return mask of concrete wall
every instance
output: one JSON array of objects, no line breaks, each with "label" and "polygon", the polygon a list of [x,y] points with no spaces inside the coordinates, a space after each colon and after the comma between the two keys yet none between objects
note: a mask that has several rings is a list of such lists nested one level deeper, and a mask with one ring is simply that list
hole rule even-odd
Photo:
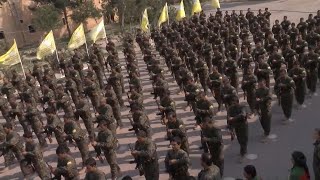
[{"label": "concrete wall", "polygon": [[[30,0],[8,0],[9,2],[4,4],[2,8],[0,8],[0,32],[3,31],[5,39],[0,40],[5,42],[10,47],[15,38],[19,47],[39,44],[43,40],[41,40],[46,33],[46,32],[36,30],[36,33],[30,33],[28,26],[32,25],[32,11],[30,11],[28,7],[31,5],[32,1]],[[65,24],[62,28],[54,30],[55,38],[60,38],[68,34]],[[85,29],[88,30],[95,26],[100,20],[95,21],[94,19],[88,19],[86,25]],[[71,19],[68,19],[71,31],[72,31],[79,25],[74,23],[73,23]],[[100,0],[93,0],[98,8],[101,8]],[[60,17],[63,18],[63,16]]]}]

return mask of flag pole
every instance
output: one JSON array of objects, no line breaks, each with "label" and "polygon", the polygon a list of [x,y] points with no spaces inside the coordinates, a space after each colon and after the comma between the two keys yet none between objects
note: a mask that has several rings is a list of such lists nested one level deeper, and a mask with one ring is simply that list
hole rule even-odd
[{"label": "flag pole", "polygon": [[[60,62],[57,49],[56,48],[55,52],[58,63],[60,66]],[[63,75],[64,77],[64,73],[62,69],[61,70],[59,66],[59,70],[62,76]]]},{"label": "flag pole", "polygon": [[89,52],[87,42],[85,42],[86,51],[88,58],[89,56]]},{"label": "flag pole", "polygon": [[22,70],[23,74],[26,80],[26,76],[24,68],[22,62],[21,58],[19,53],[18,52],[19,56],[20,63]]},{"label": "flag pole", "polygon": [[169,25],[170,25],[169,20],[169,9],[167,3],[166,4],[167,12],[168,22],[167,20],[168,24]]}]

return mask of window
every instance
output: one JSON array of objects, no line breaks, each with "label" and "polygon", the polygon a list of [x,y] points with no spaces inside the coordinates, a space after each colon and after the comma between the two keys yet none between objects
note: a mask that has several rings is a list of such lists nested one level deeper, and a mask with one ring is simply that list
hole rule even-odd
[{"label": "window", "polygon": [[0,31],[0,39],[5,39],[4,31]]},{"label": "window", "polygon": [[30,33],[35,33],[36,31],[33,25],[29,25],[28,28]]}]

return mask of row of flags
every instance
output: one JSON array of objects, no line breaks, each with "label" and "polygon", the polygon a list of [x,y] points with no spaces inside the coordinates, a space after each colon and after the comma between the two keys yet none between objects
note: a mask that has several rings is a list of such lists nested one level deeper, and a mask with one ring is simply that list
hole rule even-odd
[{"label": "row of flags", "polygon": [[[160,15],[158,22],[158,27],[160,27],[162,23],[167,22],[169,23],[169,12],[167,3],[166,3],[163,8]],[[176,20],[179,21],[186,17],[183,0],[181,0],[179,7],[177,9]],[[148,25],[149,25],[147,10],[146,8],[143,14],[141,25],[141,29],[146,32],[149,31]],[[192,15],[193,15],[202,11],[200,0],[194,0],[192,7]],[[220,8],[220,4],[219,0],[211,0],[211,4],[213,8]]]},{"label": "row of flags", "polygon": [[[45,57],[54,54],[55,52],[58,60],[59,62],[53,31],[51,30],[46,36],[38,48],[37,53],[37,59],[41,60]],[[12,46],[4,55],[0,56],[0,64],[6,65],[7,66],[11,66],[20,63],[22,67],[23,73],[24,71],[21,59],[15,39],[14,38],[14,42]],[[84,27],[82,23],[81,23],[78,28],[74,31],[68,44],[68,49],[72,50],[77,48],[87,43],[86,34],[85,36]],[[106,33],[105,29],[104,22],[103,20],[87,34],[89,39],[95,43],[97,40],[101,39],[106,38]]]}]

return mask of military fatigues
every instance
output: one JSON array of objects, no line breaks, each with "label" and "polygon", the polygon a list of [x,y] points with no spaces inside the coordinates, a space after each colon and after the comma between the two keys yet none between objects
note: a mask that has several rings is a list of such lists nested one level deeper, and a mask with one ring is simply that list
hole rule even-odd
[{"label": "military fatigues", "polygon": [[214,165],[212,165],[207,168],[200,171],[198,175],[198,180],[221,180],[221,178],[220,171],[218,167]]},{"label": "military fatigues", "polygon": [[98,123],[103,120],[107,122],[107,125],[108,129],[112,131],[115,136],[117,127],[116,121],[113,115],[113,111],[111,106],[108,104],[104,104],[106,105],[100,105],[97,110],[97,111],[99,114],[96,118],[96,122]]},{"label": "military fatigues", "polygon": [[215,113],[213,103],[206,99],[201,99],[196,102],[196,109],[195,113],[196,117],[195,117],[197,125],[200,125],[203,121],[205,117],[213,117]]},{"label": "military fatigues", "polygon": [[307,73],[306,82],[307,82],[307,86],[311,93],[315,93],[316,89],[316,85],[318,78],[318,69],[317,69],[319,62],[319,55],[315,53],[310,53],[305,56],[303,64],[306,69]]},{"label": "military fatigues", "polygon": [[66,133],[67,137],[66,141],[67,140],[72,141],[74,140],[81,154],[82,160],[84,162],[88,159],[89,151],[88,144],[88,140],[86,136],[85,137],[85,133],[81,127],[74,121],[70,120],[69,122],[65,123],[64,128],[64,132]]},{"label": "military fatigues", "polygon": [[41,133],[43,129],[43,124],[40,113],[35,107],[30,106],[30,107],[27,108],[25,116],[27,121],[31,126],[38,139],[41,146],[43,147],[47,146],[47,143],[45,139],[45,136]]},{"label": "military fatigues", "polygon": [[96,138],[97,145],[94,147],[99,148],[103,151],[103,152],[109,165],[111,169],[111,173],[112,179],[115,179],[117,175],[120,171],[120,168],[117,163],[116,153],[116,149],[118,144],[118,141],[112,132],[107,128],[106,129],[99,131],[99,132]]},{"label": "military fatigues", "polygon": [[[166,170],[169,174],[172,180],[182,180],[187,179],[187,178],[189,175],[188,168],[189,170],[190,160],[187,153],[181,149],[177,150],[179,151],[169,150],[167,153],[165,160],[165,164]],[[178,161],[174,164],[169,165],[169,161],[175,159]]]},{"label": "military fatigues", "polygon": [[158,158],[156,150],[156,145],[151,139],[147,138],[143,141],[145,142],[136,142],[135,145],[134,149],[139,152],[135,157],[135,160],[138,165],[141,165],[143,170],[144,174],[146,180],[158,180],[159,178],[159,167]]},{"label": "military fatigues", "polygon": [[22,151],[23,153],[23,142],[20,136],[17,132],[11,131],[10,133],[6,135],[5,140],[0,146],[2,148],[6,149],[6,154],[4,154],[5,161],[5,165],[6,167],[10,165],[13,161],[12,153],[14,154],[15,158],[19,161],[21,161],[23,158]]},{"label": "military fatigues", "polygon": [[[45,162],[43,158],[42,149],[41,151],[40,145],[34,142],[26,142],[25,147],[26,154],[25,155],[25,159],[28,163],[32,164],[35,170],[39,176],[42,180],[51,180],[50,171]],[[22,166],[21,168],[23,173],[26,175],[23,171],[24,167]]]},{"label": "military fatigues", "polygon": [[130,131],[134,130],[136,134],[140,131],[144,131],[146,133],[147,137],[151,138],[152,132],[149,119],[148,117],[143,111],[139,110],[134,110],[132,114],[132,116],[133,120],[131,121],[132,129],[129,129],[129,131]]},{"label": "military fatigues", "polygon": [[288,120],[291,116],[293,103],[293,93],[295,88],[295,84],[292,78],[285,76],[286,77],[282,77],[278,78],[275,84],[274,89],[278,97],[278,99],[280,103],[285,116]]},{"label": "military fatigues", "polygon": [[77,169],[77,165],[75,160],[72,156],[67,154],[66,157],[62,158],[58,158],[58,162],[57,167],[53,173],[57,179],[61,179],[61,175],[62,176],[67,180],[79,180],[79,173]]},{"label": "military fatigues", "polygon": [[218,104],[218,111],[221,111],[222,103],[221,95],[221,91],[222,85],[221,86],[222,81],[222,77],[220,73],[216,72],[216,73],[214,72],[209,75],[208,80],[209,88],[210,88],[213,95],[215,99]]},{"label": "military fatigues", "polygon": [[205,147],[205,152],[209,152],[211,154],[213,163],[214,164],[219,167],[220,171],[219,170],[219,174],[223,175],[224,169],[224,164],[223,145],[223,141],[222,137],[221,130],[214,126],[210,127],[206,127],[202,128],[202,137],[209,139],[206,141],[202,140],[203,147]]},{"label": "military fatigues", "polygon": [[84,180],[107,180],[105,173],[97,169],[98,170],[96,170],[93,172],[87,172],[85,177]]},{"label": "military fatigues", "polygon": [[123,106],[124,104],[124,102],[122,98],[122,91],[123,93],[122,89],[121,78],[121,74],[116,72],[111,74],[108,80],[108,83],[112,85],[118,99],[120,106]]},{"label": "military fatigues", "polygon": [[121,108],[116,95],[112,87],[110,89],[106,89],[106,91],[105,95],[107,104],[108,104],[112,107],[113,115],[117,122],[117,125],[121,127],[123,126],[121,118],[121,114],[120,109]]},{"label": "military fatigues", "polygon": [[236,105],[229,106],[228,113],[229,118],[232,118],[232,120],[228,120],[231,126],[235,131],[238,141],[240,145],[240,155],[243,156],[247,153],[248,135],[248,127],[246,111],[244,106],[238,104]]},{"label": "military fatigues", "polygon": [[46,124],[45,129],[47,132],[47,136],[48,134],[50,138],[53,132],[54,134],[56,139],[59,145],[65,144],[64,135],[64,124],[56,114],[47,114],[47,126]]},{"label": "military fatigues", "polygon": [[80,117],[82,119],[87,130],[89,135],[89,137],[91,140],[94,136],[94,127],[93,120],[90,109],[89,105],[86,101],[86,100],[83,99],[79,101],[79,102],[76,106],[76,108],[75,117],[78,121]]},{"label": "military fatigues", "polygon": [[[167,123],[167,136],[169,140],[173,139],[175,137],[179,137],[181,140],[181,149],[185,151],[188,155],[189,153],[189,146],[188,139],[186,131],[185,125],[182,120],[178,119],[177,118],[175,122],[169,121]],[[170,131],[171,129],[171,133]]]},{"label": "military fatigues", "polygon": [[271,124],[272,113],[271,112],[271,105],[272,97],[270,92],[268,88],[267,87],[265,88],[258,88],[256,91],[255,95],[257,100],[256,103],[256,112],[259,114],[260,118],[260,122],[262,127],[264,131],[264,135],[267,136],[270,134]]},{"label": "military fatigues", "polygon": [[256,100],[255,93],[255,87],[257,80],[254,74],[252,73],[250,74],[248,74],[243,77],[242,86],[243,91],[245,96],[246,96],[247,100],[247,102],[249,105],[251,112],[254,113],[255,107],[255,98]]},{"label": "military fatigues", "polygon": [[294,80],[296,88],[295,91],[295,96],[296,100],[300,106],[301,105],[304,103],[306,91],[306,73],[305,69],[300,67],[298,67],[291,69],[289,72],[289,76]]}]

